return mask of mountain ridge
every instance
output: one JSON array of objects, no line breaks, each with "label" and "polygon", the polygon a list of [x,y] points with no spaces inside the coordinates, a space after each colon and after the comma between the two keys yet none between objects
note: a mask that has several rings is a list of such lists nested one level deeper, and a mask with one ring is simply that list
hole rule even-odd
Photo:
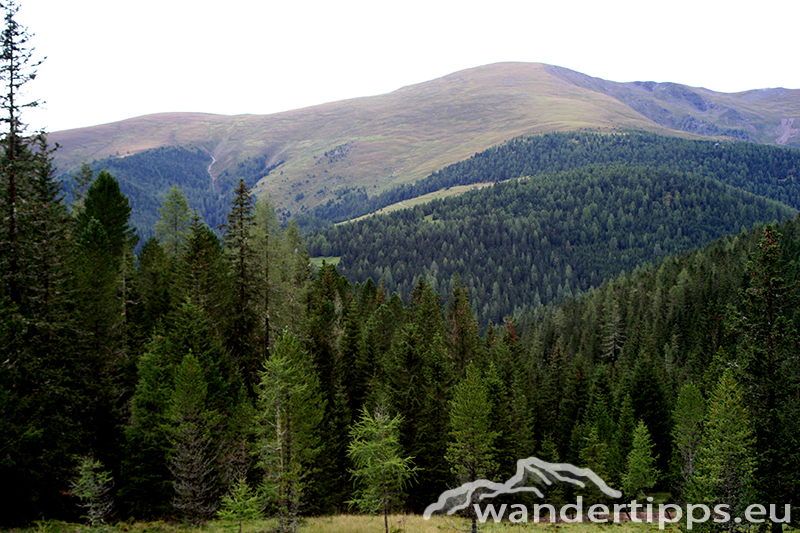
[{"label": "mountain ridge", "polygon": [[537,63],[497,63],[461,71],[381,95],[350,99],[269,115],[218,115],[199,113],[161,113],[92,127],[51,133],[50,138],[61,145],[55,161],[62,172],[69,172],[84,160],[119,157],[169,145],[201,150],[208,155],[211,178],[233,172],[257,158],[263,159],[262,175],[256,175],[256,194],[268,193],[278,208],[292,215],[334,198],[338,191],[361,187],[370,195],[422,178],[434,171],[517,136],[572,130],[622,131],[635,130],[696,138],[725,135],[763,142],[782,138],[790,146],[800,145],[792,120],[800,114],[800,91],[782,89],[726,94],[674,84],[609,82],[560,67]]}]

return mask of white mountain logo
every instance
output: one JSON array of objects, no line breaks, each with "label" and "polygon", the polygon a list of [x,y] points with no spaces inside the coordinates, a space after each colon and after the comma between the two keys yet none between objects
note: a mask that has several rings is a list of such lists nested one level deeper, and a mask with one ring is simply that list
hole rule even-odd
[{"label": "white mountain logo", "polygon": [[430,505],[424,510],[423,518],[428,519],[435,513],[446,513],[450,515],[469,506],[473,501],[473,497],[477,491],[477,499],[482,500],[496,497],[500,495],[524,492],[532,492],[541,498],[545,497],[538,486],[527,484],[532,477],[535,483],[542,483],[549,486],[556,482],[567,482],[582,488],[586,486],[586,482],[591,482],[605,494],[613,498],[620,498],[623,493],[609,487],[606,483],[589,468],[579,468],[573,465],[565,463],[551,463],[543,461],[535,457],[518,460],[516,473],[504,483],[493,482],[485,479],[481,479],[464,484],[457,488],[446,491],[440,495],[437,502]]}]

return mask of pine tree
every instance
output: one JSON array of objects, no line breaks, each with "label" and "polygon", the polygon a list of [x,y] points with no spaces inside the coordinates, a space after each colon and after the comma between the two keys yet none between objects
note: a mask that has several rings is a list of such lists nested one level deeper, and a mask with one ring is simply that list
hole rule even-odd
[{"label": "pine tree", "polygon": [[404,456],[400,441],[399,431],[401,420],[400,414],[390,419],[387,407],[382,401],[371,414],[366,408],[362,408],[360,420],[350,429],[351,441],[347,452],[355,467],[350,471],[357,487],[354,499],[349,502],[362,512],[369,513],[383,512],[385,532],[389,533],[388,514],[392,508],[402,503],[403,490],[416,469],[412,464],[412,458]]},{"label": "pine tree", "polygon": [[218,518],[223,521],[238,521],[239,533],[242,531],[242,522],[246,521],[259,519],[262,514],[260,499],[260,495],[248,485],[246,477],[240,475],[233,484],[229,492],[222,498],[220,508],[217,514]]},{"label": "pine tree", "polygon": [[732,530],[735,526],[734,517],[742,517],[745,507],[751,503],[755,495],[752,490],[756,468],[755,449],[756,444],[749,411],[745,405],[741,389],[735,377],[733,369],[727,369],[720,379],[709,400],[701,446],[696,459],[696,469],[687,493],[687,501],[714,506],[720,504],[726,505],[731,518],[727,525]]},{"label": "pine tree", "polygon": [[457,378],[462,378],[468,363],[475,360],[479,357],[480,341],[478,335],[478,326],[470,305],[469,297],[466,287],[461,284],[460,278],[456,275],[453,285],[450,303],[448,307],[446,321],[447,335],[446,337],[451,358],[454,362],[454,370]]},{"label": "pine tree", "polygon": [[633,435],[632,447],[627,459],[627,469],[622,478],[622,486],[625,493],[633,497],[644,497],[644,491],[654,488],[660,474],[655,465],[655,458],[653,454],[653,444],[646,426],[641,419],[635,429]]},{"label": "pine tree", "polygon": [[108,242],[108,250],[112,257],[119,260],[127,248],[135,246],[138,240],[134,228],[130,227],[129,222],[131,211],[127,197],[121,193],[118,181],[107,170],[102,170],[90,185],[83,203],[83,208],[76,215],[76,233],[79,235],[85,231],[89,225],[91,220],[95,219],[105,231]]},{"label": "pine tree", "polygon": [[173,258],[181,258],[185,251],[191,234],[191,222],[192,216],[185,194],[174,184],[166,196],[159,211],[160,219],[155,226],[155,234],[161,243],[165,251]]},{"label": "pine tree", "polygon": [[79,463],[75,472],[75,476],[70,484],[71,494],[80,500],[80,506],[86,510],[86,517],[91,527],[101,525],[113,510],[113,500],[111,492],[113,485],[113,480],[110,472],[103,470],[104,466],[100,461],[90,456],[79,457]]},{"label": "pine tree", "polygon": [[29,47],[30,33],[17,21],[18,5],[13,1],[1,4],[4,20],[0,58],[0,82],[4,87],[0,102],[4,115],[0,119],[6,126],[0,142],[0,327],[0,428],[0,480],[0,499],[3,503],[3,520],[10,524],[27,522],[43,514],[65,512],[67,503],[58,490],[67,486],[73,455],[85,452],[89,416],[84,409],[93,392],[91,360],[78,351],[79,329],[73,319],[71,252],[72,242],[64,206],[60,202],[60,186],[53,175],[52,156],[44,132],[27,137],[21,114],[24,109],[38,104],[22,100],[23,86],[35,76],[39,62],[33,60],[34,50]]},{"label": "pine tree", "polygon": [[679,487],[681,494],[687,487],[695,473],[696,459],[700,446],[705,415],[705,402],[697,386],[690,382],[683,386],[679,394],[673,414],[673,426],[672,435],[675,448],[675,455],[680,461],[680,483]]},{"label": "pine tree", "polygon": [[228,262],[231,279],[225,331],[225,343],[242,370],[248,390],[253,396],[257,387],[260,357],[256,332],[258,328],[257,310],[258,306],[256,300],[258,293],[257,282],[259,278],[256,267],[256,253],[253,245],[252,234],[254,228],[253,209],[253,201],[249,190],[241,179],[232,201],[227,223],[224,227],[224,237],[225,255]]},{"label": "pine tree", "polygon": [[169,439],[172,446],[169,461],[169,468],[174,478],[172,483],[175,495],[172,501],[173,506],[188,523],[201,523],[213,517],[219,505],[217,474],[214,467],[217,459],[217,452],[214,442],[214,435],[220,422],[219,414],[208,409],[206,404],[207,386],[203,372],[196,357],[190,351],[184,357],[175,374],[174,386],[166,416],[167,420]]},{"label": "pine tree", "polygon": [[325,407],[317,378],[309,357],[303,350],[298,339],[292,333],[285,333],[277,340],[269,359],[265,362],[259,393],[259,404],[261,435],[258,447],[262,467],[265,473],[264,486],[268,496],[278,509],[278,529],[283,533],[297,531],[299,512],[308,488],[309,474],[321,449],[321,439],[320,428]]},{"label": "pine tree", "polygon": [[[786,501],[796,501],[800,496],[800,489],[792,472],[800,468],[800,457],[795,453],[800,437],[800,425],[794,417],[785,415],[794,412],[798,398],[790,392],[800,390],[800,373],[797,369],[796,352],[800,337],[791,316],[797,304],[797,283],[786,280],[794,265],[793,256],[786,253],[782,235],[774,226],[767,226],[752,259],[746,264],[746,271],[749,276],[749,285],[740,293],[743,310],[740,328],[744,334],[744,345],[740,357],[746,404],[750,411],[756,436],[757,475],[754,480],[763,499],[777,498]],[[781,523],[772,523],[772,532],[781,531]]]},{"label": "pine tree", "polygon": [[[581,441],[580,451],[578,455],[580,467],[590,469],[603,480],[607,480],[609,471],[609,452],[607,443],[601,438],[596,424],[588,422],[586,423],[577,425],[577,435]],[[576,491],[588,501],[599,502],[605,502],[607,498],[604,493],[592,484]]]},{"label": "pine tree", "polygon": [[[465,376],[455,388],[450,406],[450,437],[445,458],[451,467],[451,471],[458,485],[490,477],[494,474],[498,466],[495,460],[495,442],[499,434],[490,430],[491,424],[492,405],[480,372],[473,362],[466,367]],[[469,502],[473,533],[477,531],[475,514],[472,506],[473,502]]]}]

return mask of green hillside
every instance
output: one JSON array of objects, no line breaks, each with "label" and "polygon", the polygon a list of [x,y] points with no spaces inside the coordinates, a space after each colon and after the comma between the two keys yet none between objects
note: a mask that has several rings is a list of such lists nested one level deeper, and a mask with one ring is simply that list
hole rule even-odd
[{"label": "green hillside", "polygon": [[413,184],[404,185],[370,197],[364,189],[344,192],[337,199],[315,208],[306,216],[300,216],[301,224],[312,226],[328,221],[339,222],[367,214],[393,204],[456,186],[498,181],[550,172],[569,170],[599,163],[668,166],[677,170],[713,177],[738,188],[800,208],[800,184],[796,179],[800,172],[800,151],[740,142],[697,141],[644,133],[630,133],[614,135],[592,133],[570,132],[545,134],[533,137],[519,138],[479,153],[468,159],[449,166]]},{"label": "green hillside", "polygon": [[665,168],[626,166],[597,166],[517,180],[385,215],[378,215],[322,231],[308,238],[309,254],[341,257],[337,269],[354,283],[371,278],[407,299],[420,276],[429,279],[434,289],[449,294],[456,274],[460,276],[481,324],[502,322],[504,317],[575,295],[620,273],[708,242],[754,224],[792,217],[797,210],[696,174],[680,172]]},{"label": "green hillside", "polygon": [[[593,424],[612,429],[622,413],[625,393],[630,394],[636,419],[643,418],[650,430],[664,477],[675,488],[685,487],[680,473],[667,463],[670,456],[680,462],[675,446],[670,449],[672,427],[680,421],[670,415],[679,405],[682,388],[692,382],[708,400],[725,369],[733,369],[741,384],[749,388],[746,399],[763,419],[751,419],[761,435],[766,435],[768,419],[777,416],[786,424],[770,435],[785,431],[798,434],[797,402],[798,370],[796,359],[798,312],[796,288],[800,274],[796,261],[800,248],[800,218],[776,227],[762,227],[723,238],[701,249],[671,257],[635,273],[620,276],[563,305],[542,308],[525,316],[521,344],[531,349],[525,369],[533,379],[531,386],[538,403],[537,427],[549,428],[561,458],[576,458],[581,443],[574,438]],[[757,483],[771,491],[796,491],[797,457],[792,451],[773,464],[762,461]],[[772,398],[781,406],[767,416],[759,394],[770,387],[782,389]],[[758,447],[778,446],[782,439],[760,439]],[[613,447],[614,431],[603,432],[605,442]]]},{"label": "green hillside", "polygon": [[[238,179],[227,172],[214,178],[207,170],[212,161],[209,155],[201,150],[176,147],[165,147],[148,150],[123,158],[108,158],[92,162],[89,166],[96,172],[106,169],[119,181],[121,191],[129,199],[131,207],[131,225],[136,228],[142,243],[153,236],[155,224],[160,218],[159,212],[166,195],[173,185],[177,185],[185,195],[191,208],[197,211],[210,228],[217,228],[226,222],[226,216]],[[71,199],[75,181],[72,176],[62,175],[68,203]],[[248,187],[255,185],[253,180],[245,182]]]}]

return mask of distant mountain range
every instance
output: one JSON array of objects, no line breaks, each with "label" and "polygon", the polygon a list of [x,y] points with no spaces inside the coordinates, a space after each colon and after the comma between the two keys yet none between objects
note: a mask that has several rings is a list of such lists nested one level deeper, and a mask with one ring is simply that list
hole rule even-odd
[{"label": "distant mountain range", "polygon": [[[104,125],[50,133],[50,140],[60,144],[56,159],[60,172],[69,173],[82,162],[127,156],[165,147],[182,147],[207,158],[207,177],[194,169],[192,180],[209,180],[195,185],[213,191],[220,177],[226,185],[242,174],[259,193],[268,192],[283,214],[295,214],[340,196],[345,191],[362,188],[370,196],[400,184],[412,182],[475,153],[518,136],[549,132],[581,130],[612,131],[638,130],[676,136],[733,138],[760,143],[800,147],[800,90],[764,89],[728,94],[671,83],[640,82],[620,83],[595,78],[563,68],[536,63],[499,63],[466,70],[379,96],[351,99],[277,114],[227,116],[193,113],[155,114]],[[147,182],[135,186],[147,188]]]}]

